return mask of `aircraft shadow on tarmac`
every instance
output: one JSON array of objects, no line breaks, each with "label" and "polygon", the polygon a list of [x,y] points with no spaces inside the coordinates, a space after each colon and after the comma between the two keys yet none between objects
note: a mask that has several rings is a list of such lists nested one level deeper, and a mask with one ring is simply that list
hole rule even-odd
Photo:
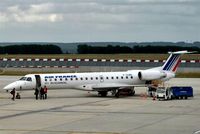
[{"label": "aircraft shadow on tarmac", "polygon": [[[48,94],[48,96],[47,100],[50,99],[60,99],[75,98],[111,98],[115,99],[126,98],[130,98],[132,99],[137,98],[138,100],[138,97],[142,97],[138,94],[136,94],[133,96],[122,95],[118,98],[114,97],[116,96],[109,95],[105,97],[100,96],[97,94],[81,94],[74,96],[76,95],[69,96],[71,95],[61,95],[57,96],[59,95],[53,96],[52,94]],[[30,95],[28,96],[21,94],[21,99],[35,99],[35,96],[30,96]],[[11,99],[11,96],[10,97]]]}]

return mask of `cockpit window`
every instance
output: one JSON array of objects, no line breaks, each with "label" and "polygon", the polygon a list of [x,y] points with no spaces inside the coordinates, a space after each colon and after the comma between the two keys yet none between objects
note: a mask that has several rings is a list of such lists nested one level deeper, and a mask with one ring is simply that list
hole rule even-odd
[{"label": "cockpit window", "polygon": [[18,80],[25,81],[32,81],[32,78],[30,77],[23,77]]},{"label": "cockpit window", "polygon": [[27,81],[32,81],[32,79],[33,78],[29,77],[28,76]]},{"label": "cockpit window", "polygon": [[25,82],[26,78],[27,77],[23,77],[18,80],[24,80]]}]

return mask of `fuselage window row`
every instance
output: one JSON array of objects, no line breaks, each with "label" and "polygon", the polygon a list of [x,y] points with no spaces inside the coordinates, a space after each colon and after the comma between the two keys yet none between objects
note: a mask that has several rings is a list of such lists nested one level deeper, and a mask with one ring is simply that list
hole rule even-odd
[{"label": "fuselage window row", "polygon": [[[87,80],[94,80],[93,77],[90,77],[90,79],[87,78],[89,77],[82,78],[84,77],[79,77],[81,78],[73,78],[75,79],[71,78],[70,77],[71,82],[73,80],[85,80],[83,79]],[[114,76],[110,77],[110,79],[114,80],[115,79],[120,79],[118,78],[124,79],[124,77],[123,76],[119,77],[120,76],[112,77]],[[133,79],[133,76],[129,76],[131,77],[126,76],[125,78],[127,79],[131,78],[129,79]],[[45,79],[45,81],[49,81],[47,80],[52,81],[51,77],[50,79]],[[109,80],[109,77],[108,76],[104,78],[108,79],[106,80]],[[105,79],[103,78],[105,77],[100,77],[101,80]],[[63,79],[66,81],[68,81],[68,78]],[[62,77],[61,79],[60,77],[60,81],[63,81]],[[98,80],[98,77],[95,77],[96,80]],[[56,77],[54,80],[55,81],[57,81]],[[27,80],[30,81],[32,81],[32,79]]]}]

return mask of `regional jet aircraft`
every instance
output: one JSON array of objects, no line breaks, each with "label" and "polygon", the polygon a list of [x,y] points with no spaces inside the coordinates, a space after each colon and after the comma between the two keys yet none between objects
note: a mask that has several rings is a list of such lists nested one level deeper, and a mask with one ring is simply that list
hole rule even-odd
[{"label": "regional jet aircraft", "polygon": [[104,72],[82,73],[67,73],[45,74],[30,74],[26,75],[18,80],[4,87],[3,89],[8,91],[13,89],[14,88],[17,90],[32,90],[46,86],[49,89],[74,89],[88,91],[96,91],[102,96],[107,96],[107,93],[110,92],[117,97],[119,96],[119,91],[124,91],[122,90],[130,89],[130,95],[131,95],[135,94],[134,87],[141,86],[146,86],[150,85],[153,80],[160,80],[165,81],[175,77],[175,74],[180,62],[180,58],[182,54],[189,53],[191,53],[187,51],[180,51],[176,52],[171,52],[169,57],[166,61],[163,66],[158,67],[145,70],[130,70],[122,72]]}]

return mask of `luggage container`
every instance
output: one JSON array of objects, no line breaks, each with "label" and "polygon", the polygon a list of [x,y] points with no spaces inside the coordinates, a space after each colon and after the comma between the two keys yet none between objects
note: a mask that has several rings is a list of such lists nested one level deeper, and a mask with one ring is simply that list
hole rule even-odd
[{"label": "luggage container", "polygon": [[182,87],[178,86],[173,86],[175,87],[171,87],[171,88],[173,95],[172,97],[176,99],[184,99],[182,98],[187,99],[189,97],[193,97],[193,88],[189,86]]}]

